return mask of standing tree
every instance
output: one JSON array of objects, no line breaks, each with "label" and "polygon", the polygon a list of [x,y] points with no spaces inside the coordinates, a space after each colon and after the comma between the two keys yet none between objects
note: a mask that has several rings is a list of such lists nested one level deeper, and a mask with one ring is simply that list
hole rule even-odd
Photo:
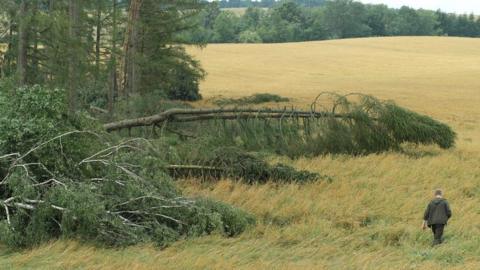
[{"label": "standing tree", "polygon": [[138,34],[140,26],[139,24],[140,16],[140,11],[144,0],[131,0],[130,7],[128,12],[127,29],[126,27],[125,39],[123,47],[123,56],[121,69],[122,71],[122,79],[121,83],[122,87],[122,96],[126,97],[131,94],[137,92],[138,76],[138,71],[137,48],[139,43],[138,38],[139,40]]},{"label": "standing tree", "polygon": [[112,0],[112,15],[111,13],[112,21],[112,31],[111,48],[109,67],[109,77],[108,99],[108,107],[109,119],[113,119],[113,114],[115,98],[118,92],[117,75],[117,48],[116,44],[117,40],[117,15],[118,17],[117,10],[117,0]]},{"label": "standing tree", "polygon": [[124,80],[127,93],[146,96],[151,95],[164,96],[177,99],[195,100],[200,98],[198,86],[198,82],[205,75],[198,62],[188,55],[183,47],[177,44],[177,34],[192,28],[191,18],[199,13],[205,5],[199,0],[183,0],[174,2],[165,0],[158,1],[150,0],[143,0],[140,7],[138,4],[130,8],[129,27],[134,28],[126,31],[126,44],[132,44],[124,49],[125,56]]},{"label": "standing tree", "polygon": [[18,21],[18,43],[17,66],[17,79],[19,85],[23,85],[27,83],[27,54],[28,44],[29,22],[29,4],[27,0],[22,0],[20,3]]},{"label": "standing tree", "polygon": [[238,24],[239,18],[232,12],[222,12],[216,19],[214,23],[214,33],[215,31],[214,38],[215,42],[225,43],[230,42],[236,42],[236,37],[238,33]]},{"label": "standing tree", "polygon": [[79,44],[79,18],[80,0],[69,0],[69,31],[70,47],[69,54],[68,77],[68,101],[70,114],[71,113],[75,112],[76,109],[77,83],[80,78],[78,75],[78,68],[79,62],[76,48]]},{"label": "standing tree", "polygon": [[371,33],[371,29],[367,24],[367,15],[365,7],[362,3],[349,0],[338,0],[334,1],[328,1],[325,6],[324,13],[324,23],[330,34],[334,38],[345,38],[369,36]]}]

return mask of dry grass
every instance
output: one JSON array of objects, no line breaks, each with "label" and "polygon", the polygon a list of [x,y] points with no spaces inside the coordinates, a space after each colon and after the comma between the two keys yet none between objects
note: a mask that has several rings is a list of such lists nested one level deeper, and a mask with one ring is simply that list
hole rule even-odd
[{"label": "dry grass", "polygon": [[[239,17],[244,15],[247,9],[248,8],[222,8],[222,11],[228,11],[233,13],[238,16],[239,16]],[[267,10],[268,10],[268,8],[262,8],[260,9]]]},{"label": "dry grass", "polygon": [[[259,223],[254,229],[234,239],[211,236],[179,242],[163,251],[147,246],[132,247],[122,250],[99,249],[72,242],[61,241],[28,251],[14,253],[0,252],[0,269],[294,269],[480,269],[480,105],[480,40],[456,38],[385,38],[270,45],[211,45],[202,51],[191,49],[203,63],[209,73],[207,81],[202,84],[202,92],[207,98],[220,94],[231,97],[245,96],[258,92],[270,92],[294,98],[297,105],[307,105],[319,91],[361,92],[396,101],[400,104],[435,117],[452,125],[459,134],[457,149],[445,151],[430,147],[408,148],[405,154],[391,153],[362,157],[332,156],[291,161],[296,167],[316,171],[333,176],[333,183],[315,183],[304,186],[292,185],[268,185],[248,186],[225,180],[215,184],[198,184],[194,180],[180,183],[187,193],[206,195],[235,204],[256,214]],[[437,187],[444,187],[455,215],[446,230],[446,245],[433,249],[429,247],[431,234],[420,230],[422,213],[432,190]]]}]

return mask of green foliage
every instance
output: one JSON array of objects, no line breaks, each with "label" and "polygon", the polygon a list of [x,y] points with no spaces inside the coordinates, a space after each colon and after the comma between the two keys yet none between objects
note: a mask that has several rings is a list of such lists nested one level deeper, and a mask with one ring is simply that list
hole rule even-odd
[{"label": "green foliage", "polygon": [[199,22],[192,22],[187,19],[199,13],[203,6],[201,2],[193,0],[185,0],[177,1],[173,4],[169,1],[162,1],[146,0],[142,2],[140,13],[145,15],[140,16],[139,24],[141,24],[142,34],[138,36],[136,43],[140,50],[135,56],[133,60],[138,66],[139,75],[138,82],[138,92],[133,94],[147,95],[151,94],[158,95],[164,95],[170,99],[191,101],[200,99],[199,88],[199,82],[205,77],[205,72],[201,67],[199,62],[186,53],[185,48],[178,44],[177,37],[183,30],[194,28],[193,24]]},{"label": "green foliage", "polygon": [[117,109],[118,118],[122,119],[127,116],[132,117],[136,117],[147,116],[151,115],[174,108],[192,108],[192,106],[187,103],[180,101],[175,101],[167,99],[163,96],[155,95],[151,95],[141,96],[137,95],[127,99],[129,100],[120,101],[116,109]]},{"label": "green foliage", "polygon": [[[198,140],[184,145],[180,147],[177,157],[172,157],[172,162],[189,165],[196,165],[200,167],[188,168],[181,168],[172,170],[172,175],[176,177],[183,177],[190,176],[204,178],[214,178],[212,179],[225,178],[238,179],[250,184],[263,183],[269,181],[281,183],[290,183],[288,182],[302,183],[329,178],[318,174],[306,171],[299,171],[285,164],[279,164],[271,165],[266,162],[252,153],[247,152],[238,147],[218,147],[219,141]],[[196,145],[196,150],[192,150],[192,145]],[[214,143],[218,146],[213,147]]]},{"label": "green foliage", "polygon": [[[271,8],[276,6],[279,1],[271,0],[261,0],[257,1],[245,0],[221,0],[217,2],[221,8],[250,8],[254,7]],[[309,7],[314,7],[323,5],[327,0],[289,0],[290,2],[294,2],[302,6]]]},{"label": "green foliage", "polygon": [[398,12],[395,17],[387,27],[387,30],[394,35],[398,35],[402,36],[409,35],[435,35],[436,33],[435,27],[437,23],[437,19],[433,11],[418,10],[418,11],[411,8],[406,7],[402,7]]},{"label": "green foliage", "polygon": [[227,147],[225,148],[219,148],[214,150],[203,164],[208,164],[211,166],[216,167],[229,168],[225,176],[236,178],[241,178],[250,183],[265,182],[269,180],[281,182],[305,182],[317,179],[320,175],[304,171],[298,171],[289,166],[283,164],[279,164],[272,166],[250,154],[244,152],[240,149],[236,148]]},{"label": "green foliage", "polygon": [[381,123],[389,130],[390,130],[394,140],[398,143],[411,142],[417,144],[436,144],[442,148],[447,149],[453,147],[455,143],[456,135],[454,131],[450,127],[443,123],[434,120],[427,116],[418,114],[414,112],[399,107],[392,103],[387,103],[385,106],[385,112],[380,116],[379,121]]},{"label": "green foliage", "polygon": [[214,24],[213,28],[215,32],[214,36],[214,40],[219,43],[228,42],[235,40],[238,30],[237,30],[239,18],[235,14],[231,12],[226,11],[221,13],[217,17]]},{"label": "green foliage", "polygon": [[211,136],[217,136],[216,142],[221,142],[225,145],[233,145],[252,151],[264,150],[292,157],[305,156],[314,156],[328,154],[346,154],[361,155],[401,149],[401,145],[405,143],[424,144],[434,144],[446,149],[454,146],[456,134],[450,127],[427,116],[421,115],[398,106],[391,102],[382,102],[370,96],[362,95],[352,95],[342,96],[326,93],[321,95],[312,106],[312,114],[317,113],[323,117],[295,117],[294,113],[289,117],[277,119],[241,119],[225,122],[220,120],[211,124],[215,126],[209,129],[219,131]]},{"label": "green foliage", "polygon": [[[113,108],[112,104],[120,98],[126,98],[130,95],[147,94],[162,95],[170,99],[197,100],[201,98],[198,85],[205,75],[199,63],[189,56],[179,42],[178,37],[183,31],[194,28],[197,22],[190,20],[204,8],[205,4],[196,0],[161,1],[143,0],[136,22],[129,22],[130,2],[105,0],[91,1],[22,1],[4,0],[0,5],[0,32],[7,33],[0,38],[0,43],[6,46],[5,61],[0,61],[1,75],[14,81],[16,86],[25,84],[30,85],[38,84],[53,88],[69,89],[72,108],[85,109],[91,105],[102,108]],[[25,59],[25,82],[18,82],[17,65],[20,51]],[[127,46],[120,46],[128,34],[136,35],[133,42]],[[25,50],[19,50],[21,36],[29,37],[21,39],[26,46]],[[79,23],[70,30],[74,17]],[[129,33],[128,27],[141,29]],[[127,47],[131,49],[132,53],[124,51]],[[202,44],[202,41],[194,41],[193,44]],[[22,12],[17,12],[24,3]]]},{"label": "green foliage", "polygon": [[262,17],[264,16],[264,12],[262,9],[258,8],[251,8],[251,7],[246,10],[244,15],[241,17],[242,23],[245,29],[250,29],[248,30],[254,31],[257,29],[261,22]]},{"label": "green foliage", "polygon": [[[38,86],[34,86],[29,88],[20,88],[11,94],[5,94],[9,91],[3,88],[0,94],[0,125],[2,128],[0,132],[0,156],[12,153],[25,153],[41,141],[46,141],[62,133],[73,131],[99,130],[100,125],[87,119],[85,115],[80,114],[72,116],[66,115],[65,91],[57,89],[51,90]],[[88,142],[88,138],[79,137],[72,133],[72,136],[64,139],[61,143],[70,144],[76,146],[71,148],[64,148],[62,153],[58,153],[55,147],[48,145],[25,157],[25,161],[35,163],[43,156],[43,164],[49,168],[52,172],[61,171],[70,174],[75,174],[77,170],[65,170],[65,168],[71,166],[71,162],[79,161],[74,159],[68,160],[61,158],[66,155],[74,157],[88,152],[94,146]]]},{"label": "green foliage", "polygon": [[[248,7],[244,14],[236,16],[229,11],[220,11],[217,3],[208,4],[208,11],[200,15],[200,26],[196,29],[182,33],[182,39],[188,43],[200,40],[205,43],[218,42],[229,42],[252,43],[263,42],[267,43],[278,42],[288,42],[358,37],[380,36],[426,35],[430,36],[441,35],[476,37],[480,36],[480,22],[474,14],[468,15],[447,14],[441,11],[434,11],[404,7],[394,9],[382,4],[364,4],[359,1],[349,0],[342,0],[322,1],[315,3],[308,1],[273,1],[269,4],[263,4],[259,2],[245,2],[243,6]],[[220,1],[220,6],[235,6],[242,2],[230,1],[235,3],[224,4]],[[213,27],[211,18],[218,19]],[[264,10],[259,7],[270,7]]]},{"label": "green foliage", "polygon": [[371,32],[370,28],[366,23],[366,11],[365,7],[362,3],[349,0],[339,0],[335,1],[328,1],[325,6],[323,22],[333,38],[341,38],[360,37],[369,36]]},{"label": "green foliage", "polygon": [[258,33],[250,30],[246,30],[239,34],[238,41],[241,43],[262,43],[262,39]]},{"label": "green foliage", "polygon": [[33,246],[57,238],[72,238],[110,246],[120,246],[153,241],[162,246],[184,237],[197,236],[218,232],[231,236],[237,235],[253,223],[253,217],[239,209],[205,199],[189,199],[182,196],[164,169],[165,160],[161,159],[160,151],[143,138],[117,142],[103,134],[96,122],[81,115],[72,116],[66,113],[63,91],[36,87],[18,89],[15,95],[5,95],[5,91],[0,91],[2,129],[0,133],[0,203],[3,210],[0,214],[0,242],[16,248]]},{"label": "green foliage", "polygon": [[290,101],[289,99],[275,94],[263,93],[257,93],[259,94],[254,94],[250,96],[236,99],[232,98],[222,98],[214,101],[214,105],[215,104],[219,106],[236,105],[242,105],[240,106],[249,105],[254,105],[258,104],[276,102],[274,103],[282,102],[286,102]]},{"label": "green foliage", "polygon": [[224,228],[222,230],[225,235],[232,237],[240,234],[245,231],[245,229],[251,225],[255,224],[255,220],[254,217],[237,208],[235,208],[227,204],[222,203],[208,199],[201,199],[198,204],[213,212],[218,213],[219,218],[221,219],[220,222]]},{"label": "green foliage", "polygon": [[200,67],[198,63],[194,61],[190,65],[185,63],[177,65],[174,70],[174,75],[173,80],[170,85],[166,90],[166,94],[169,99],[176,100],[193,101],[200,100],[202,97],[200,93],[199,85],[199,81],[203,79],[205,75],[203,71]]}]

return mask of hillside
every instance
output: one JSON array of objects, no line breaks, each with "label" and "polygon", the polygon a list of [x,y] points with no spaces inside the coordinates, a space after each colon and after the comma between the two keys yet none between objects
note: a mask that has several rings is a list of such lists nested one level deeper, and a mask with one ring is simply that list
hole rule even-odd
[{"label": "hillside", "polygon": [[[455,149],[446,151],[433,147],[407,147],[404,153],[391,153],[361,157],[331,156],[291,161],[292,165],[331,176],[334,181],[300,185],[266,185],[250,186],[226,180],[214,184],[185,181],[178,184],[191,195],[204,194],[234,204],[255,214],[259,222],[255,228],[237,238],[228,239],[218,236],[211,236],[179,242],[162,251],[150,246],[133,247],[120,250],[108,250],[61,241],[23,252],[11,252],[0,248],[0,269],[80,269],[442,269],[480,269],[480,263],[480,151],[480,43],[478,39],[429,37],[398,37],[342,40],[302,43],[239,45],[209,45],[206,49],[188,48],[202,63],[208,73],[207,79],[200,87],[206,100],[215,96],[238,97],[260,92],[270,92],[293,98],[295,106],[307,106],[320,91],[361,92],[396,101],[399,104],[449,123],[458,132],[459,138]],[[420,230],[422,213],[435,187],[444,188],[455,215],[446,230],[446,244],[433,250],[430,246],[431,234]]]}]

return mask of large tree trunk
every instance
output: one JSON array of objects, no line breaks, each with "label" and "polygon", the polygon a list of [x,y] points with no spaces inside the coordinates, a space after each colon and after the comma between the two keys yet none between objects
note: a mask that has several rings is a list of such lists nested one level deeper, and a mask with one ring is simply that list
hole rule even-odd
[{"label": "large tree trunk", "polygon": [[112,29],[111,51],[110,60],[110,74],[109,79],[108,102],[108,108],[109,120],[113,119],[113,113],[114,107],[115,97],[118,91],[117,90],[118,87],[117,82],[117,66],[116,53],[117,25],[117,0],[113,0]]},{"label": "large tree trunk", "polygon": [[69,0],[69,33],[70,45],[68,75],[68,101],[70,114],[76,112],[76,102],[78,78],[78,57],[76,47],[80,45],[78,44],[79,40],[78,36],[79,34],[79,0]]},{"label": "large tree trunk", "polygon": [[9,22],[9,29],[8,33],[9,37],[9,41],[7,47],[7,51],[4,56],[5,60],[4,58],[5,63],[3,68],[3,72],[4,72],[6,77],[12,74],[12,56],[11,56],[13,49],[14,44],[13,29],[14,28],[13,15]]},{"label": "large tree trunk", "polygon": [[192,122],[214,120],[228,120],[251,119],[265,119],[310,118],[324,118],[329,117],[351,119],[354,117],[347,114],[339,114],[323,112],[304,111],[291,109],[292,110],[258,109],[245,109],[233,108],[234,109],[219,108],[215,109],[171,109],[152,116],[126,120],[105,124],[104,127],[108,132],[124,129],[130,129],[135,127],[148,126],[157,126],[169,122]]},{"label": "large tree trunk", "polygon": [[27,0],[22,0],[20,4],[19,16],[18,39],[17,65],[17,81],[19,85],[25,85],[27,81],[27,61],[28,39],[28,7]]},{"label": "large tree trunk", "polygon": [[138,32],[138,23],[140,16],[140,11],[143,0],[132,0],[130,5],[126,31],[125,35],[124,46],[124,54],[121,67],[122,73],[121,83],[122,87],[122,95],[126,97],[131,94],[136,92],[138,87],[138,78],[139,74],[137,62]]},{"label": "large tree trunk", "polygon": [[39,83],[38,80],[40,75],[39,72],[39,43],[38,22],[37,18],[38,8],[38,0],[34,0],[36,1],[32,1],[33,6],[32,9],[32,16],[31,23],[32,21],[33,43],[33,53],[31,57],[31,74],[30,83]]},{"label": "large tree trunk", "polygon": [[101,0],[97,0],[97,6],[96,23],[96,27],[95,54],[95,78],[97,84],[100,76],[100,59],[101,41],[102,21],[102,5]]},{"label": "large tree trunk", "polygon": [[[55,0],[49,0],[48,5],[48,14],[53,18],[55,10]],[[54,78],[53,72],[52,68],[48,68],[46,71],[45,77],[45,81],[48,82],[52,82]],[[46,40],[50,43],[54,41],[55,39],[55,35],[52,31],[48,31],[48,33],[46,36]],[[52,65],[53,61],[52,57],[49,57],[46,61],[48,65]],[[54,49],[50,45],[45,47],[50,47],[49,49],[53,51]],[[53,55],[53,53],[50,54]]]}]

